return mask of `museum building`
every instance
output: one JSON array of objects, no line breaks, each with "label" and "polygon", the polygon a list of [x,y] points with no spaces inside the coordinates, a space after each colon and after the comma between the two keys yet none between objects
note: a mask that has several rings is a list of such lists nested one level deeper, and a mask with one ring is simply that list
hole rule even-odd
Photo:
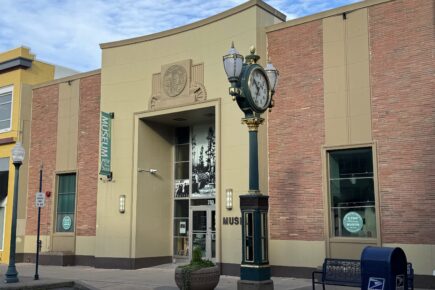
[{"label": "museum building", "polygon": [[274,98],[276,105],[269,115],[268,131],[271,261],[273,265],[289,266],[295,273],[320,264],[324,257],[359,259],[364,246],[402,247],[414,268],[420,282],[427,278],[434,286],[435,254],[435,190],[435,151],[432,147],[435,143],[434,58],[434,2],[429,0],[405,0],[387,1],[379,0],[362,2],[267,27],[268,56],[280,73],[280,83]]},{"label": "museum building", "polygon": [[369,0],[285,22],[285,15],[260,0],[252,0],[232,9],[192,24],[151,35],[102,44],[102,70],[77,75],[35,87],[33,93],[27,219],[23,260],[33,261],[36,242],[36,212],[32,202],[38,187],[37,168],[44,163],[43,190],[50,193],[42,217],[43,263],[131,269],[187,260],[194,246],[201,247],[204,257],[220,263],[222,275],[239,275],[242,249],[239,195],[248,193],[248,128],[241,123],[242,114],[228,92],[229,85],[221,60],[233,42],[240,53],[247,56],[250,45],[254,45],[264,67],[268,58],[281,73],[272,111],[264,114],[265,122],[259,129],[259,161],[260,191],[269,195],[269,260],[273,276],[310,277],[312,270],[322,264],[325,257],[358,258],[366,245],[402,246],[420,281],[433,281],[432,272],[435,268],[434,193],[434,145],[433,56],[433,3],[429,0]]}]

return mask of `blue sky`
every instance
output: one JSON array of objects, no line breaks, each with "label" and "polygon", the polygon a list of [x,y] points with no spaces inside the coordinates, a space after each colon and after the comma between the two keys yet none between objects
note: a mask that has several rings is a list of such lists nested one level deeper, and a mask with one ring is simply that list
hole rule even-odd
[{"label": "blue sky", "polygon": [[[21,46],[29,47],[39,60],[71,68],[81,72],[99,68],[101,64],[101,52],[98,44],[145,35],[170,29],[200,20],[247,2],[243,0],[115,0],[0,0],[0,52]],[[265,0],[265,2],[287,15],[288,20],[320,12],[337,7],[357,2],[359,0]]]}]

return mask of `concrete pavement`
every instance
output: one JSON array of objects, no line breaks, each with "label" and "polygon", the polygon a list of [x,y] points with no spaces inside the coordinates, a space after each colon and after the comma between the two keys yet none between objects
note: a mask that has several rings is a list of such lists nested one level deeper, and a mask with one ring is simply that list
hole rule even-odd
[{"label": "concrete pavement", "polygon": [[[39,266],[39,273],[40,280],[34,282],[35,265],[27,263],[18,263],[16,266],[19,273],[20,282],[15,284],[5,284],[4,280],[7,269],[7,265],[1,264],[0,269],[1,276],[0,289],[89,289],[120,290],[132,289],[133,290],[174,290],[178,289],[174,281],[174,271],[177,264],[167,264],[154,267],[134,270],[100,269],[96,269],[92,267],[76,266],[63,267],[59,266]],[[274,282],[274,290],[288,290],[292,289],[307,290],[311,290],[311,280],[307,279],[285,278],[273,278]],[[221,276],[219,284],[216,290],[232,290],[237,289],[237,283],[238,277],[226,276]],[[49,284],[54,286],[50,288],[43,288]],[[74,287],[72,281],[78,282]]]}]

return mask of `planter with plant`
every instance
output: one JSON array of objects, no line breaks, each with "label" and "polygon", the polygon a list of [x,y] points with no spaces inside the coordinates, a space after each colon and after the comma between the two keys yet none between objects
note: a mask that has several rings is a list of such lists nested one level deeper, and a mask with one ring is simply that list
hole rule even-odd
[{"label": "planter with plant", "polygon": [[220,276],[220,272],[219,267],[215,265],[212,261],[202,259],[202,252],[199,247],[195,247],[192,253],[192,258],[191,262],[187,265],[182,266],[178,266],[175,271],[175,281],[180,290],[210,290],[214,289],[217,285],[219,281]]}]

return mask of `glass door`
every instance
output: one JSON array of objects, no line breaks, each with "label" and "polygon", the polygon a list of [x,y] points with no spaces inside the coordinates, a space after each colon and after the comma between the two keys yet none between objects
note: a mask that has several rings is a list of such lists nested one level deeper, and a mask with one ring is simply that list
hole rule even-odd
[{"label": "glass door", "polygon": [[211,260],[215,258],[216,254],[216,238],[215,215],[215,208],[208,206],[196,206],[191,208],[191,236],[191,249],[198,247],[201,249],[203,258]]}]

